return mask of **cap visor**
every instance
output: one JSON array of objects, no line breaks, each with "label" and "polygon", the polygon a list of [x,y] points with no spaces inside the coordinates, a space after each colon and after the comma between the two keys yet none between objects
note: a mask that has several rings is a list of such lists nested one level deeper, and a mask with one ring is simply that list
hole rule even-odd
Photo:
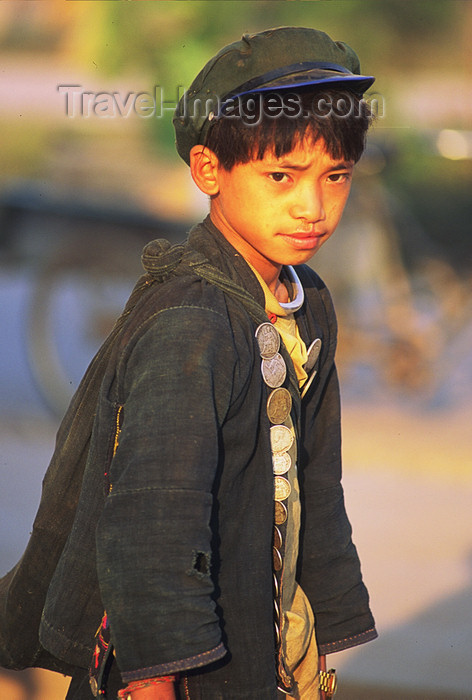
[{"label": "cap visor", "polygon": [[333,70],[319,69],[312,69],[307,71],[298,72],[287,75],[280,76],[268,81],[265,81],[258,85],[253,84],[241,86],[231,93],[230,97],[236,97],[251,93],[300,87],[326,85],[326,87],[343,87],[362,95],[375,81],[374,76],[366,76],[345,72],[341,72]]}]

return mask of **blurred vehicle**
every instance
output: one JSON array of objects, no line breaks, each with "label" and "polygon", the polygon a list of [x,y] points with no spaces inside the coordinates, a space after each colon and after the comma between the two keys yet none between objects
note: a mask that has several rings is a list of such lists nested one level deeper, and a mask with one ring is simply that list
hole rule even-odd
[{"label": "blurred vehicle", "polygon": [[28,354],[32,376],[45,402],[55,415],[62,416],[89,361],[112,327],[142,269],[140,265],[140,254],[143,246],[151,239],[165,238],[177,243],[185,238],[187,226],[150,215],[123,201],[94,202],[79,199],[69,192],[60,192],[32,183],[23,183],[4,193],[0,205],[0,242],[3,264],[20,264],[31,269],[32,281],[26,332]]}]

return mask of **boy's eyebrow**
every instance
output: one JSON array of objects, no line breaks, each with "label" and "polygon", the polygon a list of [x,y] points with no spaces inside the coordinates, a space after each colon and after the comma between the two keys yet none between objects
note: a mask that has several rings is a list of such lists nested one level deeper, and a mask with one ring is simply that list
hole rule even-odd
[{"label": "boy's eyebrow", "polygon": [[[284,160],[280,161],[274,161],[274,163],[267,164],[271,167],[274,167],[287,169],[291,169],[297,171],[302,171],[306,170],[311,166],[312,162],[305,164],[296,163],[289,160]],[[343,169],[351,169],[354,165],[354,161],[340,161],[334,163],[327,168],[327,171],[331,171]]]}]

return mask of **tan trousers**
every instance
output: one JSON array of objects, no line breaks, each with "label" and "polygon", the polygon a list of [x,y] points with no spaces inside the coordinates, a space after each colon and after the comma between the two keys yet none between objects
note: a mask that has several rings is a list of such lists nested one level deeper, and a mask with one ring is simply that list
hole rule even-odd
[{"label": "tan trousers", "polygon": [[284,641],[286,665],[293,673],[297,686],[296,693],[292,695],[280,694],[281,698],[292,698],[296,700],[320,700],[318,669],[318,652],[314,628],[314,619],[312,609],[301,588],[297,585],[291,610],[286,613],[288,624]]}]

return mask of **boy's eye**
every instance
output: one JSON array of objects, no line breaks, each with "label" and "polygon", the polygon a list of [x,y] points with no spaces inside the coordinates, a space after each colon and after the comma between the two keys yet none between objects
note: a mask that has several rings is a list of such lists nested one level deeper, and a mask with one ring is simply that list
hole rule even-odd
[{"label": "boy's eye", "polygon": [[269,174],[269,176],[273,181],[278,182],[282,182],[286,177],[286,173],[282,172],[274,172]]},{"label": "boy's eye", "polygon": [[328,178],[329,181],[335,183],[339,183],[347,181],[350,177],[350,173],[332,173]]}]

